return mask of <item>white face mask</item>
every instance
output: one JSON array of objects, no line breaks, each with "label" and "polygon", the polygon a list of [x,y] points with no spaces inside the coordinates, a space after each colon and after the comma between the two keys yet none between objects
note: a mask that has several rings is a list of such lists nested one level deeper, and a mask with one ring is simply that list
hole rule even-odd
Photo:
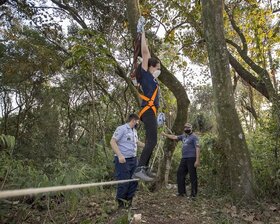
[{"label": "white face mask", "polygon": [[154,71],[152,75],[155,77],[153,78],[159,78],[157,77],[161,74],[161,70],[156,70],[155,73]]}]

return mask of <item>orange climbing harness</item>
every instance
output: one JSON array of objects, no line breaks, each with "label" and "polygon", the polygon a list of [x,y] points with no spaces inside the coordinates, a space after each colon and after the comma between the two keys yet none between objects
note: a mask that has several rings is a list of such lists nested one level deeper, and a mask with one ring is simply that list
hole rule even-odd
[{"label": "orange climbing harness", "polygon": [[154,101],[156,97],[158,90],[158,84],[154,92],[153,93],[151,98],[148,98],[147,96],[140,94],[139,95],[141,99],[147,102],[147,105],[139,112],[139,116],[141,119],[141,117],[147,110],[151,108],[154,112],[156,116],[157,109],[154,104]]}]

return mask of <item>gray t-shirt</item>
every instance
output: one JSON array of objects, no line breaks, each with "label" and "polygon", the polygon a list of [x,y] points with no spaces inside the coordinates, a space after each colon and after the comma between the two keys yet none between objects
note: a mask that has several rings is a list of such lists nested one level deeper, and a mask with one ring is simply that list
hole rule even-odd
[{"label": "gray t-shirt", "polygon": [[137,151],[137,147],[138,137],[137,132],[135,128],[131,128],[127,122],[126,124],[119,126],[115,131],[113,135],[113,137],[116,141],[119,148],[123,156],[126,158],[136,157]]},{"label": "gray t-shirt", "polygon": [[178,136],[178,140],[182,141],[183,144],[182,149],[182,158],[195,158],[196,156],[196,146],[199,146],[199,142],[198,137],[194,134],[193,133],[190,135],[185,135],[185,134]]}]

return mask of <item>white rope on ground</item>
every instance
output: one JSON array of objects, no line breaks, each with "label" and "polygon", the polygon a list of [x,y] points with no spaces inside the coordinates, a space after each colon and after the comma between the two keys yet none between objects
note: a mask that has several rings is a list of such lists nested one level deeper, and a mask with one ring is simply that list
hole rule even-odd
[{"label": "white rope on ground", "polygon": [[75,185],[55,186],[50,187],[36,188],[22,189],[14,190],[0,191],[0,199],[29,195],[33,195],[43,193],[60,191],[71,190],[81,188],[86,188],[99,186],[112,185],[130,182],[137,181],[139,181],[139,179],[130,179],[126,180],[112,181],[96,183],[80,184]]}]

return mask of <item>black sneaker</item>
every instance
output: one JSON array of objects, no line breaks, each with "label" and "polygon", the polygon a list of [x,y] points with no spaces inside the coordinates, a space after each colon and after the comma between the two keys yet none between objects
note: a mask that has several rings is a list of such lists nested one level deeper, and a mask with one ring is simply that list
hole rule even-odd
[{"label": "black sneaker", "polygon": [[132,177],[133,179],[136,178],[136,179],[138,178],[144,181],[153,181],[154,179],[148,176],[145,170],[145,167],[137,167]]},{"label": "black sneaker", "polygon": [[132,199],[124,200],[126,199],[117,199],[118,204],[118,208],[121,209],[127,209],[131,208],[132,204]]},{"label": "black sneaker", "polygon": [[118,207],[118,209],[125,209],[126,205],[125,207],[125,200],[123,199],[117,199]]}]

